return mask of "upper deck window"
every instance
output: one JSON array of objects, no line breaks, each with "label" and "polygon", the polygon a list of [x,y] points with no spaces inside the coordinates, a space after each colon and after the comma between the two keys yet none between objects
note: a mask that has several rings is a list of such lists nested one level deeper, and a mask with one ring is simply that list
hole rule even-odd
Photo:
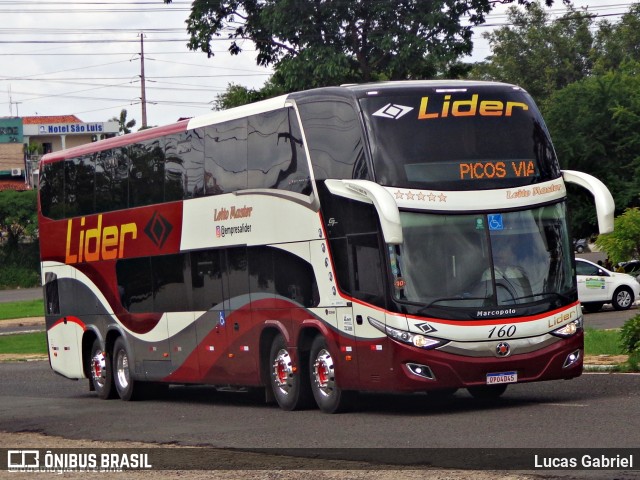
[{"label": "upper deck window", "polygon": [[372,95],[361,100],[366,122],[370,135],[376,180],[383,185],[411,188],[430,188],[442,190],[473,190],[516,187],[550,180],[560,176],[560,169],[545,125],[531,97],[518,87],[482,87],[454,89],[429,88],[408,93]]}]

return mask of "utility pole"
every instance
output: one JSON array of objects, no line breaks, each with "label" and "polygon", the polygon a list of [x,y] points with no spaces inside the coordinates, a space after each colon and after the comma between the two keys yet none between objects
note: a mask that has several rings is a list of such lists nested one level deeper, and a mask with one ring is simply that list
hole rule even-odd
[{"label": "utility pole", "polygon": [[140,33],[141,61],[141,94],[142,116],[142,128],[146,128],[147,126],[146,98],[145,78],[144,61],[144,41],[143,43],[144,33],[142,32]]}]

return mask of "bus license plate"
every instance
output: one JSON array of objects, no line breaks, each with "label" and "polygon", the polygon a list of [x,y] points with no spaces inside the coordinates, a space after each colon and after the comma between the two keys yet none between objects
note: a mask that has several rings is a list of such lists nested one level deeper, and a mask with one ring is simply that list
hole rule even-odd
[{"label": "bus license plate", "polygon": [[508,372],[488,373],[486,376],[486,383],[489,385],[495,384],[512,383],[517,383],[517,371],[511,371],[513,372]]}]

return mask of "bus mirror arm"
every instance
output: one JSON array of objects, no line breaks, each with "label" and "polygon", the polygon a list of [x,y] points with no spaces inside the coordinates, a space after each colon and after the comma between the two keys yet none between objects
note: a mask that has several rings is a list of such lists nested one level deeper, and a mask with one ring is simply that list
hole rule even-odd
[{"label": "bus mirror arm", "polygon": [[378,184],[367,180],[342,180],[326,179],[325,184],[330,192],[335,195],[357,201],[373,204],[375,208],[379,218],[385,243],[390,244],[401,244],[403,240],[402,228],[400,220],[400,215],[398,207],[391,193]]},{"label": "bus mirror arm", "polygon": [[591,175],[581,172],[570,170],[562,170],[563,177],[565,182],[576,184],[588,190],[594,196],[599,229],[599,233],[603,234],[612,232],[614,225],[614,215],[615,205],[614,200],[610,192],[603,182]]}]

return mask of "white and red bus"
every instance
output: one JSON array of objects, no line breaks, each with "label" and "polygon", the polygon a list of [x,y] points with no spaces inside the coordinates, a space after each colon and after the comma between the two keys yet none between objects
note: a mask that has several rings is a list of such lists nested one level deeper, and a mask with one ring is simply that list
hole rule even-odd
[{"label": "white and red bus", "polygon": [[582,373],[583,331],[566,210],[566,181],[581,184],[594,194],[601,232],[612,229],[613,200],[599,180],[578,172],[561,171],[547,129],[529,94],[514,85],[456,81],[417,81],[344,86],[300,92],[46,155],[40,165],[39,220],[49,359],[53,370],[70,379],[85,378],[101,398],[133,399],[171,384],[205,384],[266,390],[266,397],[289,411],[315,404],[326,413],[349,408],[357,391],[450,393],[466,387],[474,397],[497,397],[512,383],[574,378]]}]

